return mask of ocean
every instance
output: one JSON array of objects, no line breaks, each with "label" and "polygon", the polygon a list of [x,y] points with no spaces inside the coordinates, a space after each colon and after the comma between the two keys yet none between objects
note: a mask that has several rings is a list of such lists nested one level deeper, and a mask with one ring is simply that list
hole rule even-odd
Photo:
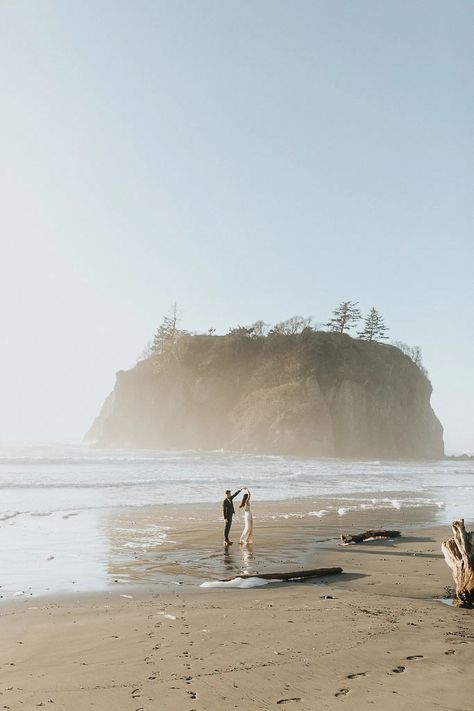
[{"label": "ocean", "polygon": [[[0,594],[3,600],[18,596],[63,592],[105,590],[110,584],[114,561],[131,554],[156,552],[168,539],[173,504],[196,504],[193,518],[199,519],[199,503],[215,505],[215,519],[219,520],[224,490],[249,486],[255,501],[279,502],[278,509],[282,518],[294,515],[292,506],[285,515],[285,503],[304,498],[306,503],[299,515],[321,520],[330,513],[342,517],[357,511],[399,511],[423,508],[431,510],[432,524],[446,524],[458,517],[474,519],[474,464],[468,461],[356,461],[248,455],[224,451],[202,452],[191,451],[177,452],[93,449],[82,445],[36,444],[0,447]],[[167,521],[149,519],[146,525],[131,526],[129,521],[155,506],[168,506]]]}]

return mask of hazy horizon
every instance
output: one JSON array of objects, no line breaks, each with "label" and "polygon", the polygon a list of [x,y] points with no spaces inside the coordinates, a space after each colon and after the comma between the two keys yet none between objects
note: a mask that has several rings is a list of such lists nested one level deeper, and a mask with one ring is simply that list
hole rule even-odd
[{"label": "hazy horizon", "polygon": [[261,319],[271,324],[299,313],[324,324],[340,301],[357,300],[364,314],[375,305],[386,319],[390,339],[420,346],[433,388],[432,406],[444,427],[447,452],[474,452],[473,303],[473,94],[469,88],[474,67],[471,31],[474,6],[467,2],[358,2],[216,1],[181,2],[102,0],[92,6],[48,0],[40,4],[17,0],[0,6],[0,71],[4,88],[0,113],[2,274],[0,289],[3,341],[0,351],[0,442],[80,441],[114,384],[115,372],[133,365],[174,300],[181,307],[183,327],[193,331],[226,330]]}]

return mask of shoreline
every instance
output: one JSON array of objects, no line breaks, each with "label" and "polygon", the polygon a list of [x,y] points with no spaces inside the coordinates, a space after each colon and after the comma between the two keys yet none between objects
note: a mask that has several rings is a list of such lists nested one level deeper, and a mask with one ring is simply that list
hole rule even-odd
[{"label": "shoreline", "polygon": [[[0,582],[0,605],[17,596],[31,600],[65,594],[104,592],[147,587],[161,592],[178,584],[196,584],[245,572],[322,567],[328,564],[329,550],[337,545],[341,533],[354,533],[373,528],[384,528],[401,530],[433,528],[446,520],[446,511],[438,503],[424,504],[410,493],[386,492],[381,496],[364,492],[340,497],[301,497],[280,501],[254,501],[252,507],[255,523],[254,548],[240,550],[238,543],[242,525],[238,511],[233,523],[231,535],[235,542],[225,553],[223,545],[223,526],[220,502],[209,504],[170,504],[115,508],[97,511],[83,511],[72,517],[56,516],[64,534],[84,542],[79,559],[66,538],[62,549],[43,550],[41,557],[31,551],[32,564],[19,570],[13,583],[5,575]],[[41,517],[27,522],[29,526],[55,527],[54,519]],[[15,534],[16,526],[12,525],[6,529],[10,536]],[[446,525],[446,537],[451,529]]]},{"label": "shoreline", "polygon": [[[223,546],[213,551],[212,556],[223,562],[206,576],[206,570],[191,568],[186,571],[178,555],[181,551],[199,547],[203,540],[196,537],[194,527],[190,527],[178,544],[178,548],[174,548],[176,561],[172,569],[168,569],[168,557],[149,570],[145,564],[145,559],[123,562],[114,574],[118,576],[108,587],[100,590],[83,590],[53,591],[45,594],[16,596],[1,599],[0,614],[4,611],[18,611],[46,606],[80,605],[121,598],[144,602],[151,597],[173,597],[175,592],[191,597],[210,594],[211,588],[203,588],[201,583],[209,581],[222,581],[242,573],[256,576],[260,573],[272,571],[276,573],[315,567],[341,567],[343,571],[340,575],[290,582],[270,582],[264,587],[276,589],[290,585],[343,587],[348,590],[366,587],[360,580],[369,576],[373,579],[368,585],[374,588],[370,593],[380,590],[382,595],[437,602],[443,599],[445,591],[453,582],[441,552],[441,542],[450,536],[450,527],[424,524],[406,527],[398,538],[369,540],[360,544],[340,545],[338,535],[320,535],[310,542],[307,550],[301,552],[299,564],[285,556],[285,549],[280,549],[266,561],[263,556],[271,551],[269,545],[240,547],[236,541],[230,550]],[[398,591],[387,587],[383,577],[387,557],[376,558],[377,555],[402,558],[407,557],[423,559],[429,558],[438,561],[436,579],[429,588],[420,587],[419,580],[434,574],[422,569],[417,571],[416,580],[405,581]],[[362,532],[362,527],[352,523],[344,528],[345,532]],[[124,569],[128,571],[129,580],[120,579]],[[270,536],[277,530],[277,524],[271,526]],[[466,529],[474,528],[474,524],[466,523]],[[292,551],[296,543],[292,540],[289,545]],[[260,547],[265,552],[261,555],[256,554]]]},{"label": "shoreline", "polygon": [[[308,542],[310,560],[342,566],[343,574],[307,582],[284,582],[251,589],[204,589],[189,580],[166,590],[157,591],[148,578],[127,593],[113,589],[96,594],[17,600],[1,607],[2,631],[0,690],[3,708],[33,708],[42,705],[62,710],[133,711],[216,711],[220,709],[264,710],[280,707],[304,711],[348,709],[421,710],[468,711],[472,703],[471,685],[465,673],[474,660],[474,616],[472,611],[452,608],[433,598],[453,582],[440,550],[441,540],[451,535],[449,526],[430,527],[411,523],[402,530],[402,538],[340,547],[334,537]],[[280,518],[257,519],[255,548],[271,552],[282,568],[287,565],[288,555],[309,534],[308,521],[290,516],[286,530]],[[196,523],[190,520],[177,545],[191,548],[191,561],[199,547],[213,543],[213,527],[196,536]],[[364,523],[347,513],[347,530]],[[215,554],[224,562],[224,552],[213,547]]]}]

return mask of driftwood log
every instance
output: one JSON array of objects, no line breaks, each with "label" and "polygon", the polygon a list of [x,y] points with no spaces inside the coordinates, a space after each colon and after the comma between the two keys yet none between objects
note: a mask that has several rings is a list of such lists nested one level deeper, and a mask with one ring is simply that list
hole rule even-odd
[{"label": "driftwood log", "polygon": [[380,530],[369,530],[360,534],[341,534],[340,538],[341,540],[341,545],[347,545],[360,543],[367,540],[389,539],[402,536],[400,531]]},{"label": "driftwood log", "polygon": [[464,519],[453,521],[452,525],[453,537],[448,539],[442,543],[441,548],[447,564],[451,569],[456,588],[456,599],[455,603],[457,606],[474,607],[474,532],[467,532],[464,525]]},{"label": "driftwood log", "polygon": [[302,570],[285,573],[280,572],[255,574],[243,574],[224,579],[228,581],[238,578],[246,579],[251,578],[257,578],[275,580],[293,580],[312,577],[321,577],[334,574],[339,574],[343,572],[343,569],[339,567],[333,567],[329,568],[322,568],[306,570]]}]

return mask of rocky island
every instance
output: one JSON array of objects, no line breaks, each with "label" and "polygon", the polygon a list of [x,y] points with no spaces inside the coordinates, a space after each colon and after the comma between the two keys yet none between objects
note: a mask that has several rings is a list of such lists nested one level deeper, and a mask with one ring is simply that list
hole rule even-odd
[{"label": "rocky island", "polygon": [[118,372],[115,386],[86,436],[86,441],[102,446],[137,447],[165,449],[227,449],[254,453],[359,458],[440,458],[444,456],[443,429],[430,404],[432,386],[422,368],[395,346],[353,338],[343,333],[319,331],[307,328],[300,333],[257,335],[246,329],[236,329],[228,335],[183,335],[159,355],[151,354],[130,370]]}]

